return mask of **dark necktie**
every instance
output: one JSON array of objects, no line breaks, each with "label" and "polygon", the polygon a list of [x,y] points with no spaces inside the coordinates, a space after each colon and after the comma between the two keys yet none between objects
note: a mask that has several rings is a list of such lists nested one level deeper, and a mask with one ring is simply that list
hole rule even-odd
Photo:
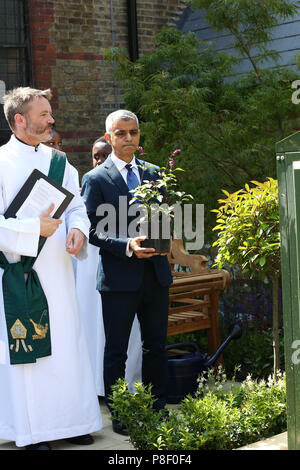
[{"label": "dark necktie", "polygon": [[126,164],[125,167],[127,170],[127,185],[130,191],[131,190],[132,190],[139,186],[139,181],[137,177],[132,168],[131,164]]}]

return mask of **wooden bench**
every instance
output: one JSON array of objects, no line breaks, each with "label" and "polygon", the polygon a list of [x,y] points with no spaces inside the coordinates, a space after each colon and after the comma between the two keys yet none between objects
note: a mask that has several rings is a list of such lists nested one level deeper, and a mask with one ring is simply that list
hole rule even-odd
[{"label": "wooden bench", "polygon": [[[219,291],[227,288],[230,281],[230,275],[226,270],[206,269],[207,258],[201,255],[195,255],[189,254],[185,251],[182,240],[174,238],[169,256],[168,257],[172,269],[173,281],[169,289],[170,299],[168,327],[168,336],[199,330],[207,329],[208,343],[208,354],[212,355],[220,345],[220,338],[218,320],[218,313]],[[179,272],[174,270],[175,265],[189,268],[188,272]]]}]

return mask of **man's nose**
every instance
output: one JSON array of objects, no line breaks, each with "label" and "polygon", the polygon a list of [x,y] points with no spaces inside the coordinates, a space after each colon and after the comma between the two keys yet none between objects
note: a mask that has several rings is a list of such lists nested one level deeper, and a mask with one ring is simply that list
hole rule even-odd
[{"label": "man's nose", "polygon": [[49,120],[48,118],[49,123],[54,124],[55,120],[53,117],[54,116],[49,116]]},{"label": "man's nose", "polygon": [[126,139],[127,141],[131,141],[132,140],[132,136],[129,130],[126,135]]}]

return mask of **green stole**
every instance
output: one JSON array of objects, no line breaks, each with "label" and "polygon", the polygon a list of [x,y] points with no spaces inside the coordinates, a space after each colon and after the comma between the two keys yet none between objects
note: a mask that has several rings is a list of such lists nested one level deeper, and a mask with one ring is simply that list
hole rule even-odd
[{"label": "green stole", "polygon": [[[50,325],[48,303],[37,274],[33,267],[37,257],[34,257],[22,256],[20,261],[16,263],[9,263],[3,253],[4,252],[0,252],[0,267],[4,269],[2,281],[3,289],[3,297],[7,328],[9,351],[11,364],[17,364],[34,363],[39,358],[51,355],[51,348]],[[52,149],[52,156],[48,176],[60,185],[62,185],[66,161],[66,155],[62,152]],[[40,237],[38,251],[38,256],[47,239],[46,237]]]}]

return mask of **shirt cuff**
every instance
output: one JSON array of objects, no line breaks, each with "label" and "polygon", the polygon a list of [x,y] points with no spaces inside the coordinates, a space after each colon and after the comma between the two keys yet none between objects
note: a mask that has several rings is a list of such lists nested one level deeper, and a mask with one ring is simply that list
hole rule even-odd
[{"label": "shirt cuff", "polygon": [[84,239],[83,245],[81,249],[77,255],[71,255],[71,256],[79,261],[81,261],[87,259],[88,255],[88,239],[86,236]]},{"label": "shirt cuff", "polygon": [[129,239],[127,243],[126,250],[126,256],[131,257],[132,257],[133,253],[133,251],[130,247],[130,243],[131,239]]},{"label": "shirt cuff", "polygon": [[70,230],[75,229],[79,230],[83,233],[84,237],[83,244],[81,248],[81,249],[77,255],[71,254],[71,256],[79,261],[86,259],[88,256],[88,245],[89,241],[88,237],[85,232],[86,232],[84,225],[81,227],[78,226],[78,223],[77,226],[72,227],[68,232],[68,236],[70,231]]},{"label": "shirt cuff", "polygon": [[36,257],[37,255],[39,245],[40,233],[40,217],[19,220],[19,228],[20,232],[16,233],[17,237],[15,246],[12,251],[22,256]]}]

